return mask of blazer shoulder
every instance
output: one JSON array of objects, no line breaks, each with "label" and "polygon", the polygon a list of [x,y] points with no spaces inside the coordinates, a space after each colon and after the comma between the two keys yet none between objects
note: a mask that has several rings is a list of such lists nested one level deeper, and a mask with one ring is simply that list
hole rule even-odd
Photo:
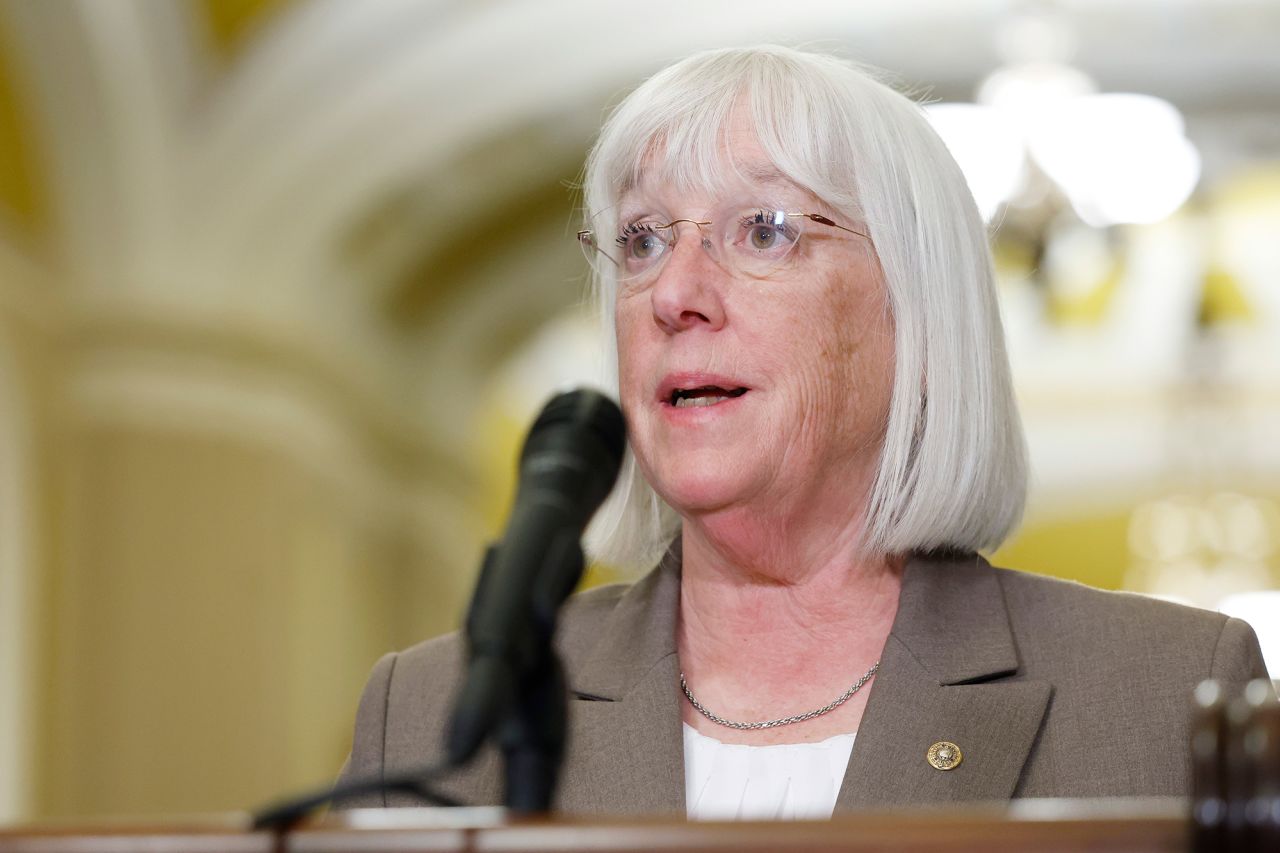
[{"label": "blazer shoulder", "polygon": [[[385,765],[385,751],[390,687],[398,656],[395,652],[385,655],[376,663],[366,684],[359,701],[350,753],[339,775],[338,784],[375,777],[383,773]],[[381,807],[387,804],[382,793],[369,792],[335,801],[335,808]]]},{"label": "blazer shoulder", "polygon": [[1018,678],[1045,681],[1052,685],[1051,699],[1032,755],[1019,782],[1018,796],[1093,797],[1132,795],[1185,796],[1190,786],[1190,762],[1185,749],[1168,747],[1186,742],[1192,721],[1194,689],[1203,679],[1217,678],[1228,692],[1237,692],[1248,679],[1265,673],[1253,633],[1247,624],[1212,611],[1172,603],[1139,594],[1099,590],[1074,582],[998,568],[995,574],[1002,592],[1018,658]]},{"label": "blazer shoulder", "polygon": [[395,683],[414,679],[424,674],[430,674],[437,687],[441,681],[452,683],[460,678],[465,655],[465,638],[457,630],[422,641],[394,654],[394,666],[392,677]]},{"label": "blazer shoulder", "polygon": [[1177,624],[1183,627],[1192,626],[1216,632],[1228,618],[1216,612],[1131,592],[1104,590],[1071,580],[1011,569],[993,567],[1004,594],[1011,607],[1040,611],[1060,612],[1063,618],[1111,618],[1122,616],[1144,622]]},{"label": "blazer shoulder", "polygon": [[1007,603],[1009,618],[1019,645],[1029,659],[1050,658],[1056,653],[1077,657],[1091,651],[1114,666],[1128,660],[1154,673],[1173,668],[1204,678],[1214,677],[1236,682],[1265,674],[1255,634],[1248,623],[1211,611],[1134,593],[1102,590],[1073,581],[1000,568],[994,569]]}]

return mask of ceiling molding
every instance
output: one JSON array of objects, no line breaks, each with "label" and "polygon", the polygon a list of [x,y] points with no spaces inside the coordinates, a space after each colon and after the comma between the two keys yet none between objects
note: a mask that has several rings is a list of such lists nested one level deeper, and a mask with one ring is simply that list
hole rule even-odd
[{"label": "ceiling molding", "polygon": [[183,29],[171,3],[102,3],[47,0],[39,3],[11,3],[0,7],[12,36],[13,62],[29,88],[32,116],[45,153],[56,245],[80,285],[111,287],[121,280],[142,281],[155,273],[172,235],[176,139],[179,115],[189,92],[190,77],[184,67],[185,51],[172,49],[175,41],[182,42]]}]

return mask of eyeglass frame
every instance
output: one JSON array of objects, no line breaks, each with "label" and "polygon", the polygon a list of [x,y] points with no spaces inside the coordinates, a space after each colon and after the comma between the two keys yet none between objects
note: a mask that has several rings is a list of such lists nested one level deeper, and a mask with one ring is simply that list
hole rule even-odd
[{"label": "eyeglass frame", "polygon": [[[839,224],[823,214],[808,212],[798,212],[780,211],[786,217],[801,217],[817,223],[839,229],[856,235],[870,241],[870,235],[852,228]],[[581,245],[588,245],[595,251],[610,261],[616,267],[621,267],[620,263],[603,250],[595,239],[595,234],[590,228],[577,231],[577,239]],[[701,228],[713,225],[713,220],[702,221],[685,218],[677,218],[663,225],[655,225],[649,226],[655,230],[672,229],[681,222],[686,222],[697,226],[701,235]],[[707,237],[702,236],[704,243]]]}]

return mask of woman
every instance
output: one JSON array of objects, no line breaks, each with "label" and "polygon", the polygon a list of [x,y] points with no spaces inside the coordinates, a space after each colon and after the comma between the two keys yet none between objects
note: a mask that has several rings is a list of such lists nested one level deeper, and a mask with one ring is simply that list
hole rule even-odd
[{"label": "woman", "polygon": [[[572,691],[570,743],[557,804],[570,813],[686,813],[693,817],[816,817],[861,807],[1018,797],[1184,794],[1188,787],[1187,734],[1192,687],[1210,676],[1235,684],[1265,673],[1249,626],[1219,615],[992,568],[976,552],[996,548],[1018,522],[1025,493],[1025,453],[1011,388],[984,228],[958,169],[915,105],[854,67],[830,57],[767,47],[703,53],[671,66],[642,85],[611,115],[590,157],[586,181],[587,228],[579,235],[595,268],[603,320],[616,331],[617,381],[632,448],[613,504],[598,518],[596,556],[611,563],[659,562],[641,582],[577,595],[562,617],[559,641]],[[452,635],[382,659],[362,699],[348,776],[413,767],[436,757],[464,649]],[[441,787],[470,802],[498,802],[502,791],[492,754]]]}]

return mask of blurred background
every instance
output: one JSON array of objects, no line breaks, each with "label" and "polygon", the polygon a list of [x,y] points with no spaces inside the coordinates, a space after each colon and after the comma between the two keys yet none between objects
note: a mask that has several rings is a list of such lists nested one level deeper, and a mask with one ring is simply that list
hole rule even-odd
[{"label": "blurred background", "polygon": [[[358,692],[378,655],[457,625],[485,540],[498,530],[511,495],[515,454],[526,422],[552,388],[596,377],[598,345],[584,301],[574,182],[605,109],[645,76],[697,48],[771,41],[831,50],[890,70],[900,88],[923,95],[990,219],[1013,363],[1035,467],[1030,509],[1022,533],[995,557],[1006,565],[1188,601],[1249,617],[1280,666],[1280,106],[1280,3],[1240,0],[772,2],[356,0],[0,0],[0,821],[82,815],[158,814],[238,808],[334,777],[346,754]],[[596,567],[591,582],[619,576]]]}]

